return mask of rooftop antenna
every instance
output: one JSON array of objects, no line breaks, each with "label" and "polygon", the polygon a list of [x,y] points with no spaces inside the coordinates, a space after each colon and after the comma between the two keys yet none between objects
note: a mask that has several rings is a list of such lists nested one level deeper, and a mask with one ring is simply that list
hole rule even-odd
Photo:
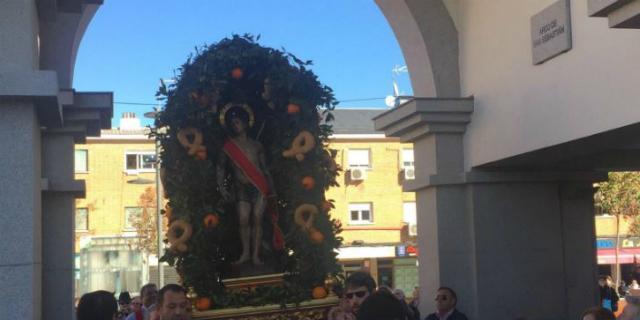
[{"label": "rooftop antenna", "polygon": [[400,104],[404,102],[403,99],[400,99],[400,92],[399,87],[397,83],[397,76],[401,73],[408,73],[407,65],[402,66],[398,65],[395,65],[392,70],[392,75],[393,95],[390,95],[385,98],[385,104],[390,108],[394,107],[398,107]]}]

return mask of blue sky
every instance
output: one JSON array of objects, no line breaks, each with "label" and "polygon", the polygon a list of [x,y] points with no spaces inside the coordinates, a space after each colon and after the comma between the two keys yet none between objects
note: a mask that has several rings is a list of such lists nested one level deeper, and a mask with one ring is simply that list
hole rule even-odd
[{"label": "blue sky", "polygon": [[[84,36],[77,58],[73,86],[79,91],[113,91],[115,102],[130,102],[154,103],[159,78],[170,78],[196,46],[213,43],[234,33],[261,35],[260,44],[285,49],[302,59],[314,61],[313,69],[323,83],[333,88],[338,100],[380,98],[392,94],[392,68],[396,65],[404,65],[404,59],[390,26],[373,0],[324,0],[320,1],[268,0],[205,0],[171,1],[167,0],[143,1],[107,0],[98,11]],[[140,116],[153,107],[115,104],[113,125],[117,126],[121,112],[132,111]],[[359,101],[341,102],[339,107],[385,108],[384,100]],[[411,94],[409,76],[405,73],[399,75],[398,80],[402,93]]]}]

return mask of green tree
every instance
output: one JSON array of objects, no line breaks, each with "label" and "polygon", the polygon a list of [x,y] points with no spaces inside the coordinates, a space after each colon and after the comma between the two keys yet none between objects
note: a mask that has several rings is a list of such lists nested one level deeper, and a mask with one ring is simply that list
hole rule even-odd
[{"label": "green tree", "polygon": [[617,278],[619,278],[618,247],[620,240],[620,230],[621,222],[625,220],[630,222],[628,234],[640,234],[640,172],[610,172],[608,181],[600,183],[594,198],[597,211],[602,214],[610,214],[616,217],[616,272]]},{"label": "green tree", "polygon": [[626,219],[631,219],[632,223],[630,233],[639,234],[638,224],[635,220],[640,214],[640,172],[611,172],[608,181],[600,183],[596,195],[596,208],[604,214],[609,214]]},{"label": "green tree", "polygon": [[[138,235],[135,245],[136,248],[147,253],[156,254],[157,252],[157,220],[156,189],[153,187],[148,187],[140,196],[138,200],[138,205],[142,210],[140,215],[132,223]],[[166,232],[167,226],[166,216],[163,216],[163,232]]]}]

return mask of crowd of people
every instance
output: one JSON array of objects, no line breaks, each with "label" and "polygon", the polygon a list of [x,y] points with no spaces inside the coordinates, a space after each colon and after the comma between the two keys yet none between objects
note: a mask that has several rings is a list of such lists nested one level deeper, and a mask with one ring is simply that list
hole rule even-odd
[{"label": "crowd of people", "polygon": [[[328,314],[327,320],[422,320],[419,310],[419,292],[417,286],[414,290],[412,299],[407,300],[403,291],[399,289],[392,289],[387,286],[381,286],[377,288],[374,279],[366,272],[360,271],[352,274],[345,280],[345,290],[341,295],[339,305],[331,309]],[[436,311],[428,315],[424,320],[467,320],[466,316],[456,309],[457,296],[454,290],[447,287],[442,287],[437,290],[436,297]]]},{"label": "crowd of people", "polygon": [[[129,292],[120,292],[117,301],[113,293],[102,290],[91,292],[83,295],[78,302],[76,309],[77,320],[191,320],[191,302],[187,296],[187,292],[182,286],[175,284],[169,284],[158,290],[156,284],[148,283],[141,288],[138,296],[132,297]],[[374,279],[367,273],[363,271],[352,273],[345,281],[345,288],[339,292],[340,300],[339,305],[329,310],[327,320],[423,320],[418,310],[419,302],[419,294],[417,286],[411,298],[407,299],[403,291],[385,286],[376,287]],[[436,294],[436,311],[428,315],[424,320],[467,320],[466,316],[456,309],[457,295],[453,289],[446,287],[441,287]]]},{"label": "crowd of people", "polygon": [[[158,290],[156,284],[148,283],[141,288],[138,296],[132,298],[130,292],[121,292],[117,300],[112,292],[101,290],[85,294],[81,297],[76,308],[77,320],[191,320],[192,303],[188,298],[186,289],[176,284],[168,284]],[[403,291],[385,286],[376,287],[374,279],[365,271],[358,271],[346,278],[344,290],[338,292],[340,300],[339,305],[329,310],[327,320],[422,320],[419,310],[419,295],[417,286],[411,298],[407,299]],[[599,280],[600,305],[586,310],[582,314],[582,320],[616,320],[614,312],[618,311],[620,298],[610,276],[602,276]],[[458,300],[456,292],[450,287],[440,287],[435,294],[436,310],[424,318],[424,320],[467,320],[466,316],[456,308]],[[627,304],[617,320],[640,320],[640,296],[626,295]]]},{"label": "crowd of people", "polygon": [[140,295],[132,299],[130,293],[126,292],[122,292],[116,300],[114,295],[110,292],[102,290],[91,292],[83,295],[79,301],[76,310],[76,316],[77,320],[191,320],[191,302],[187,297],[187,292],[182,286],[175,284],[167,284],[158,291],[157,286],[151,283],[143,286],[140,291]]},{"label": "crowd of people", "polygon": [[[640,320],[640,296],[631,294],[629,290],[635,290],[639,289],[636,280],[632,281],[631,286],[626,286],[623,282],[616,290],[612,277],[607,275],[599,276],[598,283],[599,305],[588,309],[583,312],[582,320]],[[621,299],[620,296],[624,296],[626,303],[624,309],[616,319],[615,313],[621,309],[620,304]]]}]

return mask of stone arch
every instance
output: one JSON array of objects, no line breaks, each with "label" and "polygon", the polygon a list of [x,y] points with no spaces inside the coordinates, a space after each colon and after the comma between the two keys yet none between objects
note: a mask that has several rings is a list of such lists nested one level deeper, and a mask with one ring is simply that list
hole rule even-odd
[{"label": "stone arch", "polygon": [[458,58],[458,37],[456,27],[447,9],[442,1],[399,0],[375,0],[392,28],[403,53],[410,75],[414,95],[418,97],[460,97],[460,80]]},{"label": "stone arch", "polygon": [[51,70],[56,71],[58,78],[58,87],[62,89],[71,89],[73,86],[73,78],[76,58],[79,46],[87,28],[98,9],[100,5],[92,4],[87,4],[81,9],[74,12],[54,12],[42,14],[45,9],[40,5],[41,16],[39,28],[40,34],[40,69]]},{"label": "stone arch", "polygon": [[[17,281],[8,283],[7,299],[0,304],[0,311],[9,310],[9,317],[29,319],[72,318],[72,277],[73,267],[71,238],[58,236],[62,234],[73,235],[72,225],[74,198],[84,193],[84,186],[73,179],[72,143],[81,141],[88,135],[99,135],[100,128],[108,128],[112,114],[113,97],[108,93],[82,93],[73,91],[73,76],[77,52],[82,38],[102,0],[36,0],[11,2],[10,6],[0,13],[0,38],[0,49],[5,53],[0,60],[0,78],[11,86],[0,86],[0,108],[4,117],[0,117],[0,128],[5,137],[11,135],[23,140],[1,139],[0,148],[20,151],[9,157],[10,165],[0,168],[0,176],[15,176],[16,172],[21,173],[21,187],[6,195],[0,194],[0,202],[19,207],[20,216],[8,225],[8,229],[24,235],[24,241],[18,245],[0,249],[6,257],[5,264],[0,263],[3,273]],[[454,97],[460,94],[457,32],[448,11],[441,0],[422,1],[416,0],[375,0],[397,37],[409,68],[413,90],[416,96]],[[16,143],[24,140],[34,148],[16,148]],[[5,128],[16,128],[11,133]]]}]

